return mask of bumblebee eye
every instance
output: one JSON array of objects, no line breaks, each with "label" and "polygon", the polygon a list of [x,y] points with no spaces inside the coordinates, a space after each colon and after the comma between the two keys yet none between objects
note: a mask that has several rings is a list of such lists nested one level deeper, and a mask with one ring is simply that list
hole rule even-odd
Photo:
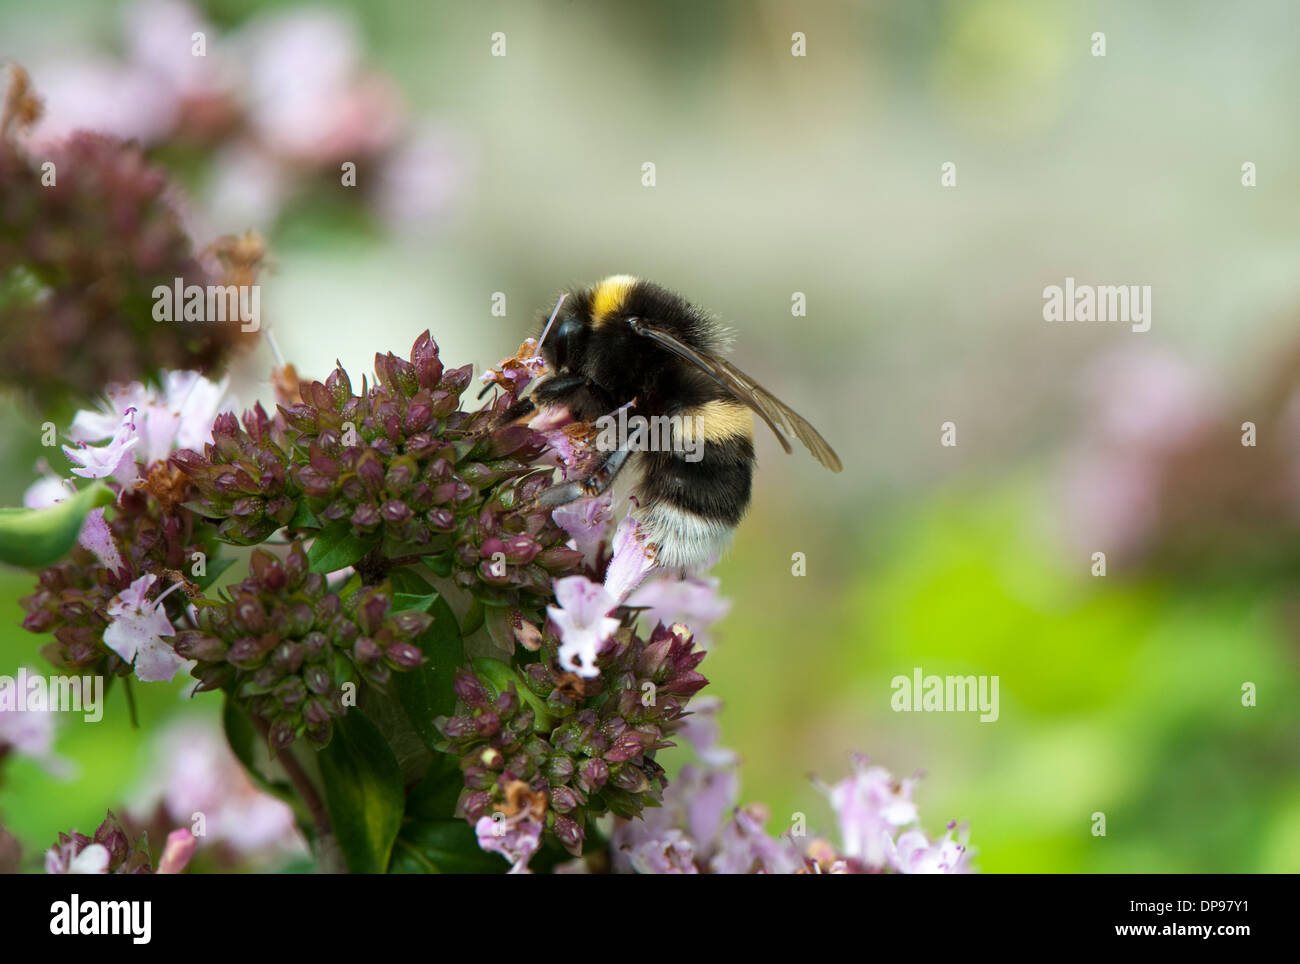
[{"label": "bumblebee eye", "polygon": [[585,333],[585,327],[582,322],[570,316],[560,323],[552,342],[556,369],[564,369],[568,367],[569,360],[575,355],[580,341]]}]

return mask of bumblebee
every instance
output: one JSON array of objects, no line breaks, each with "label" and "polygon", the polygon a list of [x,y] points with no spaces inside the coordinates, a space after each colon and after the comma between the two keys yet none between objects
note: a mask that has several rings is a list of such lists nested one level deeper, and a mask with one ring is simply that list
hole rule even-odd
[{"label": "bumblebee", "polygon": [[729,346],[728,334],[706,313],[673,292],[649,281],[618,275],[564,295],[541,336],[538,349],[549,370],[528,395],[502,414],[499,421],[508,422],[564,408],[575,421],[598,423],[618,416],[618,424],[665,425],[669,433],[659,436],[620,438],[617,445],[598,445],[602,455],[587,477],[558,484],[540,493],[538,503],[553,507],[605,492],[628,465],[637,469],[633,514],[655,546],[657,565],[688,571],[714,561],[727,543],[750,504],[754,463],[753,413],[767,424],[788,454],[792,449],[782,430],[792,433],[826,468],[839,473],[842,463],[827,441],[802,417],[723,357]]}]

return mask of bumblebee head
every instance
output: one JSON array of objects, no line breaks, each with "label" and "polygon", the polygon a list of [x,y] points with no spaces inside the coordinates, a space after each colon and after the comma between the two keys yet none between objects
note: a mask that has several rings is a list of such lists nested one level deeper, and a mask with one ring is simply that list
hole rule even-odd
[{"label": "bumblebee head", "polygon": [[554,371],[567,373],[582,369],[591,339],[599,333],[606,337],[618,329],[611,323],[624,319],[631,294],[640,282],[630,275],[616,275],[605,279],[589,287],[567,294],[549,330],[544,333],[540,349],[542,355]]}]

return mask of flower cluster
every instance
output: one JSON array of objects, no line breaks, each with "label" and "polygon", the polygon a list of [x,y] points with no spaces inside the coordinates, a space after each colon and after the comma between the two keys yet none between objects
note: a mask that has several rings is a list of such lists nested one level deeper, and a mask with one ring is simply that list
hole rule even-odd
[{"label": "flower cluster", "polygon": [[408,360],[389,354],[375,356],[376,383],[355,394],[350,378],[340,367],[323,382],[301,383],[298,402],[278,408],[275,418],[258,408],[245,416],[242,426],[231,417],[219,418],[204,454],[182,450],[172,461],[199,489],[195,510],[219,522],[223,538],[252,545],[287,523],[303,531],[346,531],[357,543],[373,549],[385,565],[414,556],[487,601],[539,610],[553,577],[574,569],[582,557],[564,544],[565,532],[531,500],[549,481],[550,473],[534,464],[546,441],[525,426],[493,426],[507,399],[473,413],[463,410],[460,399],[471,381],[471,366],[445,370],[428,331],[415,341]]},{"label": "flower cluster", "polygon": [[666,783],[663,769],[655,760],[656,751],[674,745],[667,739],[683,725],[687,702],[708,682],[696,669],[703,657],[685,626],[659,627],[644,641],[629,627],[617,631],[598,659],[599,679],[589,680],[557,668],[558,641],[549,636],[542,643],[539,660],[522,666],[516,674],[500,662],[477,660],[474,672],[460,671],[455,690],[467,712],[435,721],[445,739],[444,750],[458,754],[466,785],[458,810],[473,822],[499,811],[510,817],[519,809],[512,799],[512,789],[521,783],[540,798],[548,827],[571,853],[581,853],[587,818],[609,813],[631,818],[661,801]]},{"label": "flower cluster", "polygon": [[[21,600],[25,611],[24,628],[55,637],[43,652],[54,665],[82,669],[103,664],[108,671],[123,676],[135,668],[140,679],[170,679],[181,663],[160,638],[169,635],[185,609],[184,596],[164,590],[150,601],[148,594],[164,580],[196,594],[199,588],[189,579],[215,558],[215,529],[184,507],[195,494],[185,477],[165,462],[177,444],[200,444],[210,436],[213,415],[226,406],[224,386],[192,372],[163,373],[160,390],[138,383],[111,386],[100,409],[78,411],[67,436],[75,443],[65,447],[75,475],[104,481],[116,496],[111,509],[91,512],[70,555],[39,573],[37,591]],[[67,482],[51,474],[30,487],[24,501],[36,509],[64,500],[72,494]]]},{"label": "flower cluster", "polygon": [[247,710],[266,725],[272,747],[285,747],[302,735],[318,746],[329,742],[333,719],[346,712],[345,695],[355,691],[361,679],[378,686],[386,685],[393,671],[411,670],[424,660],[416,641],[433,622],[428,614],[413,610],[394,612],[390,585],[361,587],[345,595],[330,590],[323,575],[309,571],[307,556],[300,542],[295,542],[283,560],[259,549],[252,553],[248,578],[224,591],[222,601],[205,601],[199,606],[198,629],[179,632],[173,645],[178,656],[197,661],[192,672],[203,690],[228,688],[242,699]]},{"label": "flower cluster", "polygon": [[168,724],[153,741],[150,764],[143,782],[128,799],[126,812],[133,825],[148,827],[150,833],[165,832],[167,827],[191,825],[195,814],[204,815],[199,845],[207,858],[223,869],[242,866],[273,867],[291,856],[301,856],[307,851],[290,805],[255,785],[227,742],[218,718],[186,716]]},{"label": "flower cluster", "polygon": [[237,325],[157,324],[152,318],[152,294],[156,286],[218,284],[230,270],[247,270],[248,264],[224,265],[220,258],[201,259],[171,202],[168,175],[147,162],[138,146],[104,135],[81,132],[42,147],[39,156],[29,156],[16,140],[18,129],[38,117],[41,109],[22,69],[14,68],[0,128],[0,193],[5,199],[5,215],[0,221],[0,324],[6,332],[0,350],[0,375],[7,384],[29,391],[44,404],[72,395],[90,396],[114,382],[126,382],[159,368],[213,370],[250,336]]},{"label": "flower cluster", "polygon": [[[326,193],[334,203],[363,205],[391,228],[419,232],[439,223],[467,175],[473,157],[454,128],[411,118],[394,81],[368,64],[361,29],[345,11],[316,4],[262,11],[236,27],[214,24],[194,4],[178,0],[133,0],[119,6],[119,35],[111,38],[112,53],[79,46],[31,65],[45,87],[49,109],[33,136],[46,140],[84,127],[138,142],[156,153],[184,158],[187,174],[199,167],[195,215],[223,230],[272,229],[284,207],[313,203]],[[339,190],[339,166],[350,160],[363,172],[355,189]]]},{"label": "flower cluster", "polygon": [[168,837],[156,868],[153,864],[146,837],[142,836],[133,844],[124,823],[110,810],[91,838],[76,831],[59,834],[55,845],[47,851],[45,862],[47,874],[175,874],[183,871],[194,851],[196,840],[188,830],[181,829],[172,832]]},{"label": "flower cluster", "polygon": [[618,820],[610,841],[610,865],[615,872],[655,873],[776,874],[801,873],[962,873],[970,870],[965,827],[956,840],[957,824],[949,823],[944,837],[932,840],[920,827],[917,809],[911,797],[916,780],[895,780],[884,767],[868,766],[864,757],[855,758],[852,775],[832,786],[822,788],[831,802],[839,827],[840,846],[821,836],[804,841],[804,830],[792,828],[774,837],[767,832],[768,810],[759,804],[738,805],[738,778],[733,759],[718,754],[711,731],[695,745],[704,765],[687,765],[666,793],[662,808],[646,814],[642,821]]},{"label": "flower cluster", "polygon": [[[53,634],[53,639],[41,652],[52,664],[71,669],[85,669],[102,665],[110,674],[127,675],[142,646],[157,643],[155,632],[146,640],[131,641],[117,634],[133,625],[127,615],[134,612],[138,628],[150,620],[167,635],[184,610],[186,597],[179,592],[146,600],[159,577],[186,586],[193,559],[213,555],[212,530],[181,507],[155,499],[146,488],[122,489],[112,482],[119,495],[110,513],[92,513],[83,530],[82,541],[65,559],[39,572],[36,591],[20,600],[25,612],[23,627],[32,632]],[[172,658],[169,672],[137,674],[143,679],[170,679],[180,661]]]}]

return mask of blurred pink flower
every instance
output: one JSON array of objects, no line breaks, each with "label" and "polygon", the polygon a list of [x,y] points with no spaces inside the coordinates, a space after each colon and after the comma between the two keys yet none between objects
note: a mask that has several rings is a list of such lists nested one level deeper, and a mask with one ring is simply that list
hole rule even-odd
[{"label": "blurred pink flower", "polygon": [[709,629],[729,612],[732,603],[718,594],[720,580],[715,577],[688,577],[680,579],[668,575],[650,579],[630,594],[625,604],[632,607],[645,607],[645,615],[651,623],[661,622],[668,627],[678,622],[690,627],[697,643],[703,647],[710,645]]},{"label": "blurred pink flower", "polygon": [[110,862],[110,853],[102,844],[91,843],[78,850],[79,843],[74,840],[51,848],[46,852],[45,867],[47,874],[107,874]]},{"label": "blurred pink flower", "polygon": [[473,163],[468,140],[461,132],[444,125],[426,125],[409,136],[389,155],[380,168],[373,196],[376,211],[392,229],[404,235],[429,236],[442,226],[439,217],[449,210],[464,190]]},{"label": "blurred pink flower", "polygon": [[543,824],[525,809],[511,817],[505,817],[499,821],[490,816],[481,817],[475,826],[478,843],[483,851],[499,853],[511,863],[510,874],[528,873],[527,863],[540,846],[540,838],[543,828]]},{"label": "blurred pink flower", "polygon": [[883,766],[868,767],[865,757],[855,756],[851,775],[828,789],[827,793],[838,818],[841,840],[841,854],[855,859],[870,867],[883,867],[888,854],[882,841],[896,830],[918,821],[917,809],[911,798],[915,781],[911,779],[896,781]]},{"label": "blurred pink flower", "polygon": [[1147,346],[1107,354],[1091,364],[1082,377],[1082,405],[1088,416],[1078,441],[1064,458],[1061,483],[1064,527],[1068,539],[1083,551],[1103,549],[1113,558],[1126,558],[1140,551],[1156,523],[1162,482],[1162,459],[1212,424],[1222,402],[1203,375],[1181,359]]},{"label": "blurred pink flower", "polygon": [[[13,683],[0,688],[0,746],[36,762],[50,775],[60,778],[70,777],[73,773],[72,764],[54,754],[54,744],[57,727],[56,714],[47,710],[33,709],[20,705],[15,687],[19,678],[17,675]],[[26,669],[28,678],[39,675],[36,669]]]},{"label": "blurred pink flower", "polygon": [[680,830],[670,829],[659,836],[638,842],[625,852],[630,869],[641,874],[699,874],[695,862],[695,851],[693,842]]},{"label": "blurred pink flower", "polygon": [[361,42],[353,21],[325,7],[308,7],[264,15],[248,23],[234,40],[241,51],[241,61],[246,65],[250,120],[261,141],[276,155],[287,160],[317,164],[346,160],[359,161],[389,147],[397,137],[403,112],[397,89],[383,79],[360,73]]},{"label": "blurred pink flower", "polygon": [[[114,478],[126,486],[139,477],[137,462],[146,467],[166,459],[178,448],[200,450],[212,440],[212,425],[217,414],[234,409],[226,394],[226,381],[215,383],[192,371],[163,372],[161,390],[139,383],[111,386],[99,409],[77,411],[67,437],[77,444],[63,447],[66,455],[80,466],[71,471],[86,478]],[[108,439],[103,446],[87,444]]]},{"label": "blurred pink flower", "polygon": [[135,820],[147,823],[160,803],[171,822],[191,826],[201,813],[203,834],[198,838],[205,846],[219,843],[230,847],[236,855],[263,863],[273,863],[307,851],[298,831],[292,809],[284,802],[256,787],[231,751],[217,720],[189,717],[172,723],[155,738],[152,764],[144,786],[135,795],[128,809]]},{"label": "blurred pink flower", "polygon": [[180,874],[188,864],[196,848],[197,840],[188,829],[181,828],[172,831],[168,836],[156,872],[160,874]]},{"label": "blurred pink flower", "polygon": [[745,874],[754,872],[772,874],[792,874],[806,866],[803,857],[793,839],[784,835],[774,838],[768,835],[765,829],[769,814],[763,805],[753,804],[735,809],[732,819],[725,824],[719,836],[716,851],[709,861],[710,870],[716,874]]},{"label": "blurred pink flower", "polygon": [[968,852],[965,842],[966,834],[964,830],[960,842],[952,839],[955,823],[950,823],[944,837],[932,843],[922,830],[910,830],[900,834],[895,843],[886,834],[881,842],[886,846],[889,865],[899,873],[912,874],[943,874],[968,872]]}]

